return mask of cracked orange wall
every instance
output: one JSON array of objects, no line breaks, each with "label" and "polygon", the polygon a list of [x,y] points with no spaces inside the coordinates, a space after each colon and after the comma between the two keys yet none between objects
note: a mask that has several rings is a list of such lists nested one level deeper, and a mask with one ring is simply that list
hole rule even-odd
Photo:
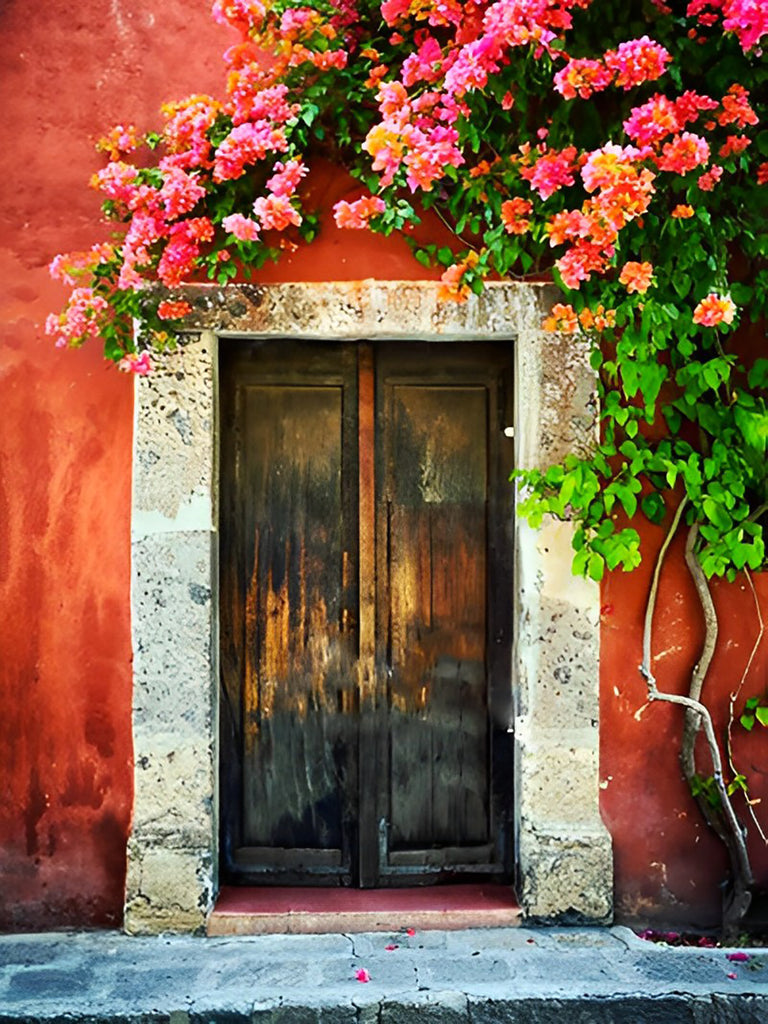
[{"label": "cracked orange wall", "polygon": [[[131,382],[106,367],[95,345],[73,354],[56,351],[40,330],[46,314],[62,305],[64,290],[50,280],[46,264],[58,250],[89,246],[98,203],[86,184],[94,168],[93,143],[100,127],[122,119],[148,120],[168,88],[184,90],[213,78],[207,12],[186,3],[163,4],[163,15],[153,14],[150,3],[88,0],[6,0],[0,7],[4,57],[0,65],[0,177],[2,192],[0,243],[0,608],[0,763],[3,775],[0,808],[0,928],[22,929],[120,923],[127,835],[132,797],[130,717],[129,542],[132,395]],[[170,41],[166,51],[158,46],[162,33]]]},{"label": "cracked orange wall", "polygon": [[[207,0],[47,0],[6,0],[0,6],[4,59],[0,65],[3,117],[0,121],[0,180],[3,184],[0,241],[0,608],[0,760],[3,791],[0,803],[0,928],[27,929],[120,924],[132,792],[130,717],[129,523],[132,416],[132,383],[104,363],[95,343],[76,353],[56,351],[41,332],[45,315],[61,306],[65,291],[48,276],[47,263],[56,252],[91,245],[99,202],[85,184],[98,163],[92,144],[101,132],[120,120],[150,128],[162,100],[195,91],[218,91],[222,78],[219,54],[234,38],[210,20]],[[680,712],[656,706],[634,718],[644,696],[635,669],[647,572],[611,578],[603,590],[603,810],[615,836],[618,906],[631,915],[696,906],[701,917],[712,916],[723,866],[716,845],[703,834],[677,775],[675,757]],[[337,232],[326,215],[320,241],[260,275],[263,281],[424,277],[402,241],[374,239],[362,232]],[[691,618],[691,589],[678,566],[667,581],[675,613],[665,616],[656,641],[664,656],[660,681],[681,684],[699,641],[698,618]],[[748,601],[737,605],[723,587],[718,595],[733,638],[721,661],[724,691],[741,671],[752,628]],[[350,179],[326,169],[312,179],[317,202],[327,209],[353,185]],[[761,736],[753,736],[746,757],[758,762]],[[757,670],[765,686],[765,650]]]}]

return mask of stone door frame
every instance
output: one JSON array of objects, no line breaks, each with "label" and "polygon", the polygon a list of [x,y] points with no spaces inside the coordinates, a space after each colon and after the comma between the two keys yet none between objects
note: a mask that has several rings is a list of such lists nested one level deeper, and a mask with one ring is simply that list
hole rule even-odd
[{"label": "stone door frame", "polygon": [[[163,358],[153,375],[136,380],[133,476],[131,589],[133,664],[134,813],[128,851],[124,927],[130,933],[203,930],[218,890],[218,429],[218,347],[231,338],[307,338],[321,340],[508,340],[515,350],[515,457],[517,466],[543,466],[572,450],[588,452],[597,430],[594,379],[583,342],[542,332],[541,321],[557,294],[549,285],[496,283],[462,304],[438,302],[436,281],[351,282],[186,287],[182,295],[193,304],[182,349]],[[525,919],[603,923],[611,919],[613,878],[611,840],[599,816],[598,723],[599,588],[570,574],[572,524],[550,518],[535,533],[523,521],[516,521],[513,678],[515,698],[515,842],[518,895]]]}]

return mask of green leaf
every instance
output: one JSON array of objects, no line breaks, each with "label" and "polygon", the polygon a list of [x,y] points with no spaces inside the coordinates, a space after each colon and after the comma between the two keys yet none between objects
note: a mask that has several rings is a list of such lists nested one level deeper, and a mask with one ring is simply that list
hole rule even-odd
[{"label": "green leaf", "polygon": [[702,505],[705,514],[715,526],[724,531],[730,529],[732,525],[732,519],[722,504],[710,496],[704,498]]},{"label": "green leaf", "polygon": [[656,491],[642,497],[641,505],[642,511],[651,522],[657,524],[662,522],[666,513],[666,506],[663,497]]},{"label": "green leaf", "polygon": [[757,388],[764,388],[768,387],[768,359],[764,358],[758,358],[754,363],[748,374],[748,382],[750,387]]},{"label": "green leaf", "polygon": [[573,473],[568,473],[563,481],[560,491],[560,498],[564,506],[569,503],[574,492],[577,482],[577,476]]},{"label": "green leaf", "polygon": [[756,718],[759,723],[764,727],[768,727],[768,706],[761,706],[756,708],[755,713]]},{"label": "green leaf", "polygon": [[617,488],[617,495],[628,517],[631,518],[635,515],[638,503],[636,495],[627,487]]},{"label": "green leaf", "polygon": [[605,560],[602,555],[598,554],[597,552],[593,552],[589,557],[588,570],[588,574],[591,579],[598,582],[603,578],[605,566]]}]

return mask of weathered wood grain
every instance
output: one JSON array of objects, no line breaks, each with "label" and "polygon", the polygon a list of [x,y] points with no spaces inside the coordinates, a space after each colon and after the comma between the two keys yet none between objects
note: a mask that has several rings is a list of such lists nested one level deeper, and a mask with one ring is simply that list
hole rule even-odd
[{"label": "weathered wood grain", "polygon": [[504,508],[508,456],[499,445],[510,396],[510,356],[503,346],[403,343],[336,345],[248,343],[236,344],[222,366],[226,407],[222,415],[222,787],[225,859],[235,880],[327,879],[362,885],[403,884],[459,871],[498,872],[508,854],[505,794],[511,792],[508,742],[511,562],[509,532],[494,519]]}]

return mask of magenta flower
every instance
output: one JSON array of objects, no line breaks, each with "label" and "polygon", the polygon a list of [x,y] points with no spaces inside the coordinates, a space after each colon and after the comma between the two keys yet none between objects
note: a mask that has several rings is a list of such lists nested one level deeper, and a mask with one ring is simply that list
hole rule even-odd
[{"label": "magenta flower", "polygon": [[366,983],[370,981],[370,974],[366,968],[361,968],[356,971],[355,976],[357,981],[362,983]]}]

